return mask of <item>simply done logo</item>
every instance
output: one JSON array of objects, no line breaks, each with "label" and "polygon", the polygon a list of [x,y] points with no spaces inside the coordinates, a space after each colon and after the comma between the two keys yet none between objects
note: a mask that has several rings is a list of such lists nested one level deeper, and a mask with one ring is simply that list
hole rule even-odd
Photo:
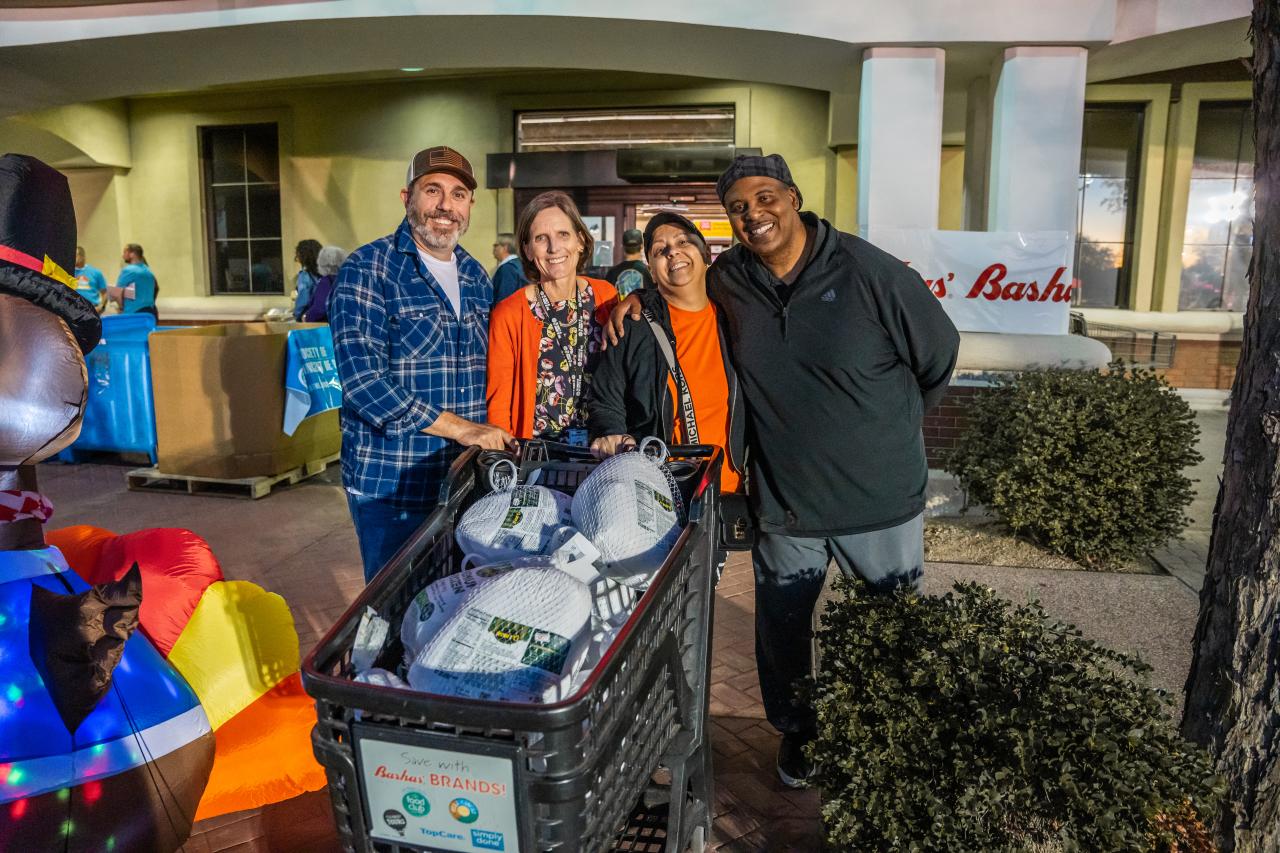
[{"label": "simply done logo", "polygon": [[402,804],[405,810],[411,815],[418,817],[426,816],[430,810],[430,805],[428,800],[425,795],[418,791],[410,790],[403,795]]},{"label": "simply done logo", "polygon": [[501,851],[505,850],[504,838],[503,833],[486,830],[471,829],[471,842],[474,847],[485,850]]},{"label": "simply done logo", "polygon": [[476,805],[471,801],[465,798],[460,797],[454,799],[449,803],[448,808],[450,815],[457,821],[461,823],[468,824],[476,822],[479,817],[479,811]]}]

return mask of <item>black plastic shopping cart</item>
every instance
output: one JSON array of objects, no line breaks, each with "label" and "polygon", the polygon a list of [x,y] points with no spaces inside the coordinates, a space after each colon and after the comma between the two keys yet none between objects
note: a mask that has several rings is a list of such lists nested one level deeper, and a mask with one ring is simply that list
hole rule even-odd
[{"label": "black plastic shopping cart", "polygon": [[[574,853],[703,851],[711,824],[711,758],[706,729],[717,538],[721,450],[708,446],[672,446],[668,466],[681,492],[688,520],[679,540],[610,649],[581,688],[564,702],[539,705],[472,700],[360,683],[352,680],[351,650],[361,617],[368,606],[396,626],[419,589],[459,568],[461,556],[454,542],[454,521],[474,500],[492,490],[490,473],[501,457],[512,459],[522,484],[530,480],[571,493],[596,464],[588,453],[535,441],[522,443],[515,455],[469,450],[454,463],[439,506],[306,658],[302,672],[304,686],[317,703],[318,723],[313,734],[314,751],[327,773],[338,831],[347,849],[361,853],[415,851],[505,851]],[[378,663],[392,670],[404,652],[395,630]]]}]

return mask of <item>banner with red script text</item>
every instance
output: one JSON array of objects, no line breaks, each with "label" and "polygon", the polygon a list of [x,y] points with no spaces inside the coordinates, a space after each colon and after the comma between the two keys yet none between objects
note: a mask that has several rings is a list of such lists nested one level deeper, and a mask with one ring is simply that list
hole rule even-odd
[{"label": "banner with red script text", "polygon": [[872,243],[909,264],[922,276],[960,331],[1030,334],[1067,334],[1072,291],[1071,269],[1072,243],[1070,233],[1055,231],[1033,232],[977,232],[870,228],[867,237]]}]

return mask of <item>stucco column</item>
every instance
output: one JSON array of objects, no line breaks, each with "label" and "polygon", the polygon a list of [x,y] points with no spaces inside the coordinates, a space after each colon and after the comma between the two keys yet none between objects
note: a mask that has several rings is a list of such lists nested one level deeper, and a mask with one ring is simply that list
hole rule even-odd
[{"label": "stucco column", "polygon": [[943,97],[944,51],[938,48],[876,48],[865,49],[862,61],[857,160],[857,222],[864,233],[870,228],[937,228],[938,216]]},{"label": "stucco column", "polygon": [[1008,47],[999,66],[992,111],[991,155],[988,188],[988,229],[995,231],[1024,230],[1053,230],[1076,231],[1077,187],[1081,153],[1087,50],[1074,47]]},{"label": "stucco column", "polygon": [[986,230],[987,208],[987,187],[991,157],[991,116],[993,92],[990,76],[983,76],[973,80],[967,88],[965,141],[963,226],[965,230],[978,231]]}]

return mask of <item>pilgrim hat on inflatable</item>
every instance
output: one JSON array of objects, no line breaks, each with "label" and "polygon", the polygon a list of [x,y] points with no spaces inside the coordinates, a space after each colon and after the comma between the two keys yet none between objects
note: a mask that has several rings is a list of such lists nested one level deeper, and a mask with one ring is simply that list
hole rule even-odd
[{"label": "pilgrim hat on inflatable", "polygon": [[101,339],[101,321],[93,306],[76,291],[73,274],[76,244],[76,224],[70,189],[65,176],[36,158],[18,154],[5,154],[0,160],[0,293],[18,296],[55,314],[66,322],[83,353],[87,354]]}]

